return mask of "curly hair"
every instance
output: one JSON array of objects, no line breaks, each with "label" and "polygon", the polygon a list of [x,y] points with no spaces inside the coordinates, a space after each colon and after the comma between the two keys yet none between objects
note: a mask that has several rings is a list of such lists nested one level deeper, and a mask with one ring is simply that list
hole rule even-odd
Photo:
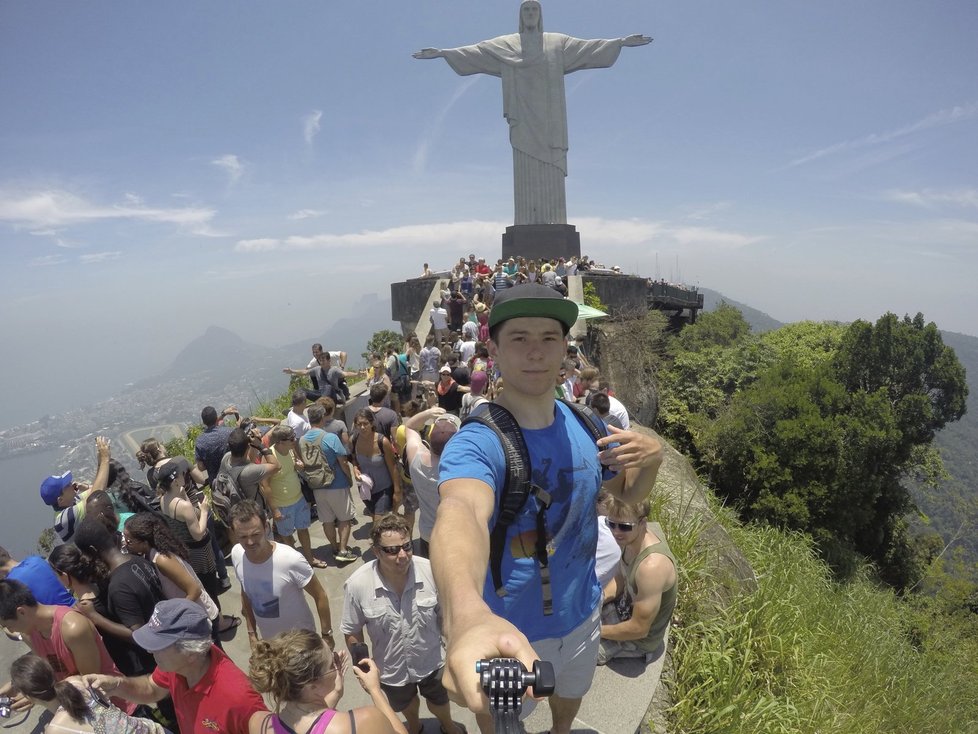
[{"label": "curly hair", "polygon": [[371,532],[371,540],[374,545],[380,545],[380,541],[381,537],[384,532],[391,532],[406,535],[410,541],[411,534],[406,522],[402,516],[392,512],[377,519],[374,523]]},{"label": "curly hair", "polygon": [[147,465],[152,465],[156,463],[165,456],[165,451],[163,445],[155,438],[149,438],[142,442],[139,449],[136,453],[136,457],[139,462],[139,468],[142,469]]},{"label": "curly hair", "polygon": [[48,562],[58,573],[62,573],[74,578],[83,583],[97,583],[109,576],[109,570],[106,564],[97,556],[85,554],[75,544],[63,544],[54,548],[48,556]]},{"label": "curly hair", "polygon": [[149,512],[142,512],[132,516],[126,520],[125,527],[126,533],[136,540],[147,543],[158,552],[164,555],[177,556],[188,562],[190,561],[189,552],[185,544],[175,536],[167,523],[159,516]]},{"label": "curly hair", "polygon": [[304,686],[320,678],[328,672],[333,664],[332,655],[318,634],[310,630],[294,629],[256,643],[250,659],[250,679],[256,691],[270,694],[275,702],[277,712],[284,703],[298,699]]}]

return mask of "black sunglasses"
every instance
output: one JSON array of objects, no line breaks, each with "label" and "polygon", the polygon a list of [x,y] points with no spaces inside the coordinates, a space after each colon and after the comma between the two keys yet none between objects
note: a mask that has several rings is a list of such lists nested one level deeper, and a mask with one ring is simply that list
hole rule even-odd
[{"label": "black sunglasses", "polygon": [[401,545],[389,546],[378,545],[377,547],[386,554],[392,556],[397,556],[402,550],[409,554],[413,552],[413,548],[412,543],[409,541]]},{"label": "black sunglasses", "polygon": [[606,517],[605,520],[606,525],[612,530],[618,529],[623,532],[631,532],[637,526],[637,522],[630,523],[613,521]]}]

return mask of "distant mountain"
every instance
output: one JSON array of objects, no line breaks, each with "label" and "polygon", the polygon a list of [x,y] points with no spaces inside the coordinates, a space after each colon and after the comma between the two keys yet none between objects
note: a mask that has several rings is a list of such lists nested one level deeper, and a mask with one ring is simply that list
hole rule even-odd
[{"label": "distant mountain", "polygon": [[180,351],[167,369],[160,377],[164,378],[181,377],[207,371],[239,370],[244,366],[250,366],[276,358],[279,350],[269,348],[246,342],[238,335],[222,327],[210,326],[205,333],[192,341]]},{"label": "distant mountain", "polygon": [[362,355],[368,342],[375,332],[385,329],[400,331],[400,325],[391,319],[391,302],[389,298],[382,298],[374,292],[361,297],[353,307],[353,312],[351,316],[337,320],[324,332],[319,336],[291,344],[282,349],[289,351],[291,361],[296,362],[295,354],[306,360],[310,359],[310,345],[315,342],[321,343],[325,349],[333,351],[346,351],[348,355],[348,367],[352,368],[360,364]]},{"label": "distant mountain", "polygon": [[978,525],[978,458],[975,453],[978,442],[978,338],[953,332],[941,332],[945,344],[953,348],[959,360],[966,369],[969,394],[965,416],[938,433],[935,441],[951,478],[936,488],[916,487],[914,493],[918,505],[947,543],[958,532],[960,541],[972,562],[978,562],[978,536],[974,533]]},{"label": "distant mountain", "polygon": [[726,303],[740,310],[746,320],[750,325],[754,333],[761,333],[779,328],[785,324],[765,313],[739,302],[711,289],[700,287],[698,291],[704,295],[704,308],[708,311],[715,310],[721,301]]}]

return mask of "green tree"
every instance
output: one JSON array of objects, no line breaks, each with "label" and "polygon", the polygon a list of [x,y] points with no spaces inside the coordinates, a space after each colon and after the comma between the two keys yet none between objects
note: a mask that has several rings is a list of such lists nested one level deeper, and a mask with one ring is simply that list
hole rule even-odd
[{"label": "green tree", "polygon": [[853,323],[845,332],[833,364],[837,377],[849,392],[881,392],[892,403],[904,440],[901,464],[909,460],[914,446],[929,443],[937,430],[965,415],[968,391],[964,369],[951,348],[946,346],[937,327],[933,322],[926,324],[920,312],[912,319],[906,315],[902,320],[888,312],[873,325],[861,320]]},{"label": "green tree", "polygon": [[591,307],[607,313],[609,308],[601,299],[593,282],[585,281],[583,287],[583,300],[584,304]]},{"label": "green tree", "polygon": [[383,355],[388,345],[394,345],[398,350],[404,342],[404,338],[401,334],[389,329],[386,329],[375,332],[367,343],[366,350],[362,355],[369,365],[370,355],[376,352]]}]

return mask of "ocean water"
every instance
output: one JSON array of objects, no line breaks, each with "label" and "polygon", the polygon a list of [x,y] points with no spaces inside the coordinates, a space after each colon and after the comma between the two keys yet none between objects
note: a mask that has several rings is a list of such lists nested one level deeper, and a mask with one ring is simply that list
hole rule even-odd
[{"label": "ocean water", "polygon": [[0,544],[9,551],[14,558],[18,559],[35,552],[39,535],[45,529],[53,526],[54,514],[51,508],[45,505],[40,499],[39,488],[42,480],[56,471],[63,453],[63,449],[53,449],[7,459],[0,460]]}]

